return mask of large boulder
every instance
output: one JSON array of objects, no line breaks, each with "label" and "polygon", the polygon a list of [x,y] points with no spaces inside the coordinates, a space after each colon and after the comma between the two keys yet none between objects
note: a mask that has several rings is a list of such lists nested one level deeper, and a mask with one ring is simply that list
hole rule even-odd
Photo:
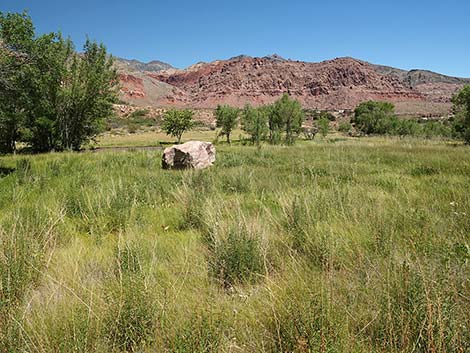
[{"label": "large boulder", "polygon": [[174,145],[165,149],[162,158],[162,167],[165,169],[186,169],[190,168],[199,169],[203,169],[213,165],[216,153],[214,145],[209,142],[193,141],[178,145]]}]

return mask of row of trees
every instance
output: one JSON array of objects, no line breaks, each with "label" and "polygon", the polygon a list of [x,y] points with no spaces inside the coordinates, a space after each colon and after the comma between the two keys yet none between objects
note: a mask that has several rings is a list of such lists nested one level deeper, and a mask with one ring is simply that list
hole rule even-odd
[{"label": "row of trees", "polygon": [[108,56],[104,45],[86,39],[82,53],[77,54],[73,42],[62,37],[61,33],[52,33],[36,36],[34,27],[30,17],[25,13],[0,13],[0,153],[11,153],[15,151],[19,142],[38,152],[69,150],[77,150],[100,130],[102,119],[113,115],[113,104],[117,99],[118,82],[112,59]]},{"label": "row of trees", "polygon": [[[290,145],[294,143],[296,138],[302,130],[302,125],[305,119],[304,111],[298,101],[290,98],[286,93],[272,105],[266,105],[255,108],[248,104],[242,109],[225,105],[218,105],[214,112],[216,123],[216,127],[221,129],[219,135],[225,136],[229,145],[231,142],[231,136],[234,129],[241,125],[242,130],[248,134],[253,143],[259,145],[261,141],[268,139],[271,144],[281,143],[283,139],[285,144]],[[163,120],[162,129],[169,135],[177,138],[179,143],[184,132],[190,130],[194,125],[193,117],[194,113],[190,110],[170,110],[165,113]]]},{"label": "row of trees", "polygon": [[439,122],[429,122],[422,124],[415,120],[399,119],[395,114],[393,104],[388,102],[381,102],[371,101],[360,103],[356,108],[354,112],[354,116],[351,121],[354,125],[355,129],[364,134],[395,135],[403,136],[407,135],[431,137],[436,136],[451,137],[463,140],[466,144],[470,143],[470,86],[465,86],[462,90],[455,94],[452,100],[453,104],[454,117],[449,121],[445,123]]},{"label": "row of trees", "polygon": [[[241,109],[225,105],[219,105],[214,112],[217,127],[221,129],[219,135],[225,136],[230,144],[233,130],[240,125],[243,131],[249,135],[252,143],[258,146],[264,139],[273,144],[283,142],[288,145],[292,145],[301,131],[308,138],[313,138],[318,131],[324,136],[328,133],[330,117],[321,114],[317,117],[315,126],[311,129],[301,127],[305,119],[305,114],[299,102],[285,94],[273,104],[256,107],[248,105]],[[396,116],[393,104],[388,102],[369,101],[361,103],[356,107],[351,123],[343,121],[339,126],[339,132],[351,132],[351,128],[362,134],[392,135],[403,136],[409,135],[414,136],[433,137],[438,136],[462,139],[466,143],[470,143],[470,86],[466,86],[454,96],[452,100],[454,104],[454,117],[449,121],[420,123],[416,120],[401,119]],[[163,122],[163,128],[166,133],[177,138],[179,143],[183,133],[194,126],[193,112],[189,110],[170,110],[165,115]]]},{"label": "row of trees", "polygon": [[[113,103],[117,101],[118,81],[112,58],[108,55],[104,46],[87,39],[82,52],[78,55],[71,40],[63,38],[60,33],[51,33],[37,36],[31,19],[27,14],[7,13],[0,12],[0,153],[14,153],[19,142],[37,152],[77,150],[100,131],[103,119],[113,115]],[[232,131],[239,126],[249,135],[252,142],[258,145],[265,139],[274,144],[282,142],[290,146],[303,130],[302,125],[306,116],[299,102],[285,94],[274,103],[256,108],[249,105],[242,109],[220,104],[215,111],[216,125],[230,144]],[[455,118],[449,126],[438,124],[422,126],[414,121],[398,119],[395,115],[393,104],[384,102],[364,102],[357,107],[352,122],[356,129],[366,134],[416,135],[426,133],[449,135],[459,138],[470,144],[470,86],[466,86],[453,97]],[[169,134],[181,140],[182,134],[193,126],[193,113],[188,110],[166,112],[163,129]],[[318,122],[318,128],[325,135],[328,131],[328,118],[322,117]]]},{"label": "row of trees", "polygon": [[[450,122],[434,122],[420,123],[415,120],[400,119],[396,116],[393,104],[388,102],[369,101],[361,103],[356,107],[351,123],[344,123],[339,126],[340,131],[347,132],[353,128],[363,134],[393,135],[404,136],[408,135],[415,136],[431,137],[438,136],[462,139],[465,143],[470,144],[470,86],[466,86],[452,98],[454,117]],[[220,104],[215,111],[216,127],[220,128],[220,135],[225,135],[230,144],[232,131],[239,126],[249,135],[252,143],[258,145],[265,139],[274,144],[283,142],[288,145],[293,144],[299,133],[306,130],[302,126],[305,119],[305,114],[299,102],[285,94],[272,105],[256,107],[247,105],[242,109]],[[167,133],[178,138],[179,143],[183,132],[190,129],[193,125],[192,119],[193,113],[188,110],[178,111],[172,110],[165,115],[163,127]],[[319,116],[312,134],[306,134],[313,137],[318,130],[324,137],[329,131],[329,120],[327,116]]]},{"label": "row of trees", "polygon": [[242,129],[249,135],[252,142],[259,145],[261,141],[268,139],[271,144],[280,143],[283,139],[285,144],[292,145],[302,130],[302,125],[305,119],[305,115],[300,103],[297,100],[290,98],[288,94],[284,94],[281,98],[271,105],[266,105],[258,107],[253,107],[247,104],[242,110],[228,106],[218,106],[215,111],[216,126],[221,128],[221,134],[226,136],[228,144],[230,141],[230,136],[232,131],[240,124]]}]

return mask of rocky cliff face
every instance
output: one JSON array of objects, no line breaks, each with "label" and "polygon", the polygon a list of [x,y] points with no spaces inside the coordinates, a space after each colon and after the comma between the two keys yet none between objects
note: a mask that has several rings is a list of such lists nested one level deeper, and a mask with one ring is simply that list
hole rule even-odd
[{"label": "rocky cliff face", "polygon": [[[210,63],[198,63],[184,70],[178,70],[173,68],[151,71],[126,72],[122,70],[121,80],[123,85],[122,93],[124,98],[134,103],[167,106],[202,108],[212,108],[219,104],[228,104],[242,107],[247,103],[256,105],[270,103],[286,92],[300,101],[304,107],[331,110],[352,109],[359,103],[369,99],[390,101],[396,103],[398,109],[403,113],[429,114],[433,112],[443,112],[449,109],[452,94],[470,80],[454,78],[419,70],[407,71],[372,64],[351,58],[340,58],[319,63],[311,63],[287,60],[277,55],[272,55],[262,58],[240,56],[227,60],[221,60]],[[148,82],[146,90],[144,83],[139,85],[132,77]],[[133,89],[137,94],[131,94],[129,88],[138,86],[141,91]]]}]

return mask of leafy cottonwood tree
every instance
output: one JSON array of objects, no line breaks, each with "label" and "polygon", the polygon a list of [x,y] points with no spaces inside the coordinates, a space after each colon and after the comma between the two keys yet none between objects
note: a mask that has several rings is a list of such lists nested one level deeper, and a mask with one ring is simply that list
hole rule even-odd
[{"label": "leafy cottonwood tree", "polygon": [[318,127],[319,131],[323,138],[325,138],[327,135],[329,131],[329,122],[328,118],[324,117],[321,117],[318,121]]},{"label": "leafy cottonwood tree", "polygon": [[113,60],[109,58],[104,45],[86,39],[82,55],[75,55],[67,63],[65,76],[61,82],[61,89],[59,93],[59,103],[57,107],[57,120],[56,125],[60,134],[58,140],[61,144],[60,149],[79,149],[82,144],[97,132],[100,128],[103,117],[110,117],[113,113],[113,104],[116,100],[117,77],[113,65]]},{"label": "leafy cottonwood tree", "polygon": [[465,87],[453,96],[452,101],[453,105],[453,109],[456,114],[455,119],[454,128],[457,134],[466,144],[470,144],[470,85],[466,85]]},{"label": "leafy cottonwood tree", "polygon": [[217,127],[221,128],[221,135],[225,135],[227,139],[227,143],[231,144],[230,137],[232,130],[236,127],[238,123],[239,109],[237,108],[226,105],[218,105],[215,111],[216,125]]},{"label": "leafy cottonwood tree", "polygon": [[301,132],[302,126],[305,116],[300,103],[296,100],[290,98],[288,94],[284,94],[282,97],[275,102],[273,107],[274,113],[277,117],[277,124],[281,123],[284,128],[286,134],[285,137],[285,143],[288,145],[292,145],[295,141],[296,136]]},{"label": "leafy cottonwood tree", "polygon": [[0,82],[0,152],[14,152],[17,141],[26,142],[35,151],[43,152],[52,150],[77,149],[98,132],[101,120],[113,114],[112,104],[117,98],[117,78],[112,59],[107,55],[105,47],[89,40],[85,43],[82,54],[76,54],[71,39],[64,39],[60,33],[51,33],[35,37],[33,24],[28,14],[0,13],[0,71],[2,75]]},{"label": "leafy cottonwood tree", "polygon": [[190,110],[168,110],[164,115],[162,127],[166,134],[177,138],[177,142],[179,143],[181,142],[181,138],[184,132],[189,130],[193,127],[194,123],[193,118],[194,113]]},{"label": "leafy cottonwood tree", "polygon": [[265,138],[268,131],[268,111],[262,107],[254,108],[250,105],[246,105],[242,112],[241,117],[241,121],[242,129],[251,136],[251,140],[253,144],[260,145],[261,140]]},{"label": "leafy cottonwood tree", "polygon": [[358,130],[366,134],[382,134],[391,133],[394,129],[396,121],[394,113],[394,104],[387,102],[368,101],[359,104],[354,111],[354,116],[352,120]]},{"label": "leafy cottonwood tree", "polygon": [[271,144],[276,144],[280,142],[281,136],[282,131],[284,127],[284,122],[282,116],[278,115],[275,109],[274,103],[273,105],[268,105],[260,107],[260,109],[263,109],[268,118],[269,140]]},{"label": "leafy cottonwood tree", "polygon": [[34,33],[34,28],[30,19],[26,13],[20,14],[4,14],[0,12],[0,153],[11,153],[15,151],[16,147],[16,142],[19,138],[19,130],[24,118],[24,113],[23,106],[26,102],[25,91],[23,88],[23,78],[27,74],[27,70],[30,59],[26,53],[31,49]]}]

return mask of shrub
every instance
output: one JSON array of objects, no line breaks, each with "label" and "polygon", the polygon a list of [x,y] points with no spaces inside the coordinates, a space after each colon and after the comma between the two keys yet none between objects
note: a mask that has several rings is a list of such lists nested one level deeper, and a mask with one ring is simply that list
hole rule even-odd
[{"label": "shrub", "polygon": [[128,132],[131,134],[135,134],[138,130],[139,129],[138,125],[137,125],[133,123],[129,123],[128,126]]},{"label": "shrub", "polygon": [[318,128],[314,126],[312,127],[304,127],[302,131],[304,135],[304,137],[308,140],[314,140],[315,137],[318,132]]},{"label": "shrub", "polygon": [[451,137],[452,135],[452,131],[451,127],[447,124],[442,122],[426,122],[421,124],[422,126],[422,132],[423,136],[427,138],[438,137]]},{"label": "shrub", "polygon": [[331,113],[327,111],[321,111],[310,109],[306,109],[304,110],[307,117],[315,121],[315,120],[319,120],[323,118],[325,118],[330,121],[335,121],[336,119],[336,117]]},{"label": "shrub", "polygon": [[18,319],[18,310],[23,301],[24,296],[28,289],[38,279],[38,273],[34,268],[40,266],[41,256],[37,251],[38,245],[30,234],[17,231],[12,232],[7,235],[0,227],[0,352],[21,351],[21,340],[19,339],[18,324],[14,321]]},{"label": "shrub", "polygon": [[304,200],[297,196],[296,195],[288,205],[284,207],[284,217],[285,217],[283,225],[285,230],[292,236],[292,245],[293,249],[297,251],[301,251],[304,247],[306,243],[308,228],[313,220],[310,215],[307,205]]},{"label": "shrub", "polygon": [[116,248],[115,252],[116,264],[116,271],[115,271],[117,275],[136,274],[140,273],[142,270],[142,249],[135,243],[125,243],[124,245],[120,245]]},{"label": "shrub", "polygon": [[149,114],[149,110],[147,109],[138,109],[130,113],[128,117],[132,119],[141,118],[147,116]]},{"label": "shrub", "polygon": [[25,179],[30,175],[31,167],[31,163],[29,159],[24,158],[17,160],[16,166],[16,170],[18,177],[19,182],[24,182]]},{"label": "shrub", "polygon": [[170,352],[199,352],[204,353],[217,352],[220,350],[221,342],[223,335],[223,325],[221,322],[220,317],[212,313],[202,313],[199,315],[194,315],[188,319],[183,327],[179,328],[176,333],[167,344]]},{"label": "shrub", "polygon": [[343,133],[348,133],[351,129],[351,123],[349,122],[344,121],[340,123],[338,127],[338,131],[342,132]]},{"label": "shrub", "polygon": [[444,288],[447,284],[438,279],[429,280],[422,272],[417,270],[412,264],[405,261],[400,264],[391,264],[391,270],[382,295],[378,298],[379,306],[376,319],[367,329],[365,333],[370,337],[379,350],[385,343],[388,348],[400,352],[406,352],[414,350],[421,352],[462,352],[468,349],[468,332],[461,331],[462,326],[456,323],[456,298],[452,292],[447,292]]},{"label": "shrub", "polygon": [[203,228],[204,224],[204,217],[203,213],[204,207],[203,199],[199,193],[195,191],[188,191],[188,194],[184,195],[185,196],[181,195],[178,199],[182,207],[182,218],[179,227],[180,230],[199,229]]},{"label": "shrub", "polygon": [[343,326],[342,320],[335,316],[333,316],[334,312],[331,308],[331,303],[328,297],[322,294],[317,294],[312,291],[304,284],[291,283],[286,291],[280,294],[275,303],[272,316],[268,320],[267,327],[270,340],[268,346],[268,352],[294,352],[298,353],[307,352],[343,352],[347,351],[344,338],[345,330]]},{"label": "shrub", "polygon": [[329,121],[327,118],[323,117],[318,121],[318,123],[319,131],[323,137],[323,138],[326,137],[329,131]]},{"label": "shrub", "polygon": [[432,166],[424,165],[417,165],[411,169],[410,174],[413,176],[427,176],[437,174],[439,173],[439,170]]},{"label": "shrub", "polygon": [[105,333],[109,346],[118,351],[135,352],[146,345],[152,342],[156,316],[155,308],[152,301],[149,290],[146,288],[142,279],[131,276],[124,276],[120,282],[114,285],[110,284],[110,288],[107,295],[108,308],[105,319]]},{"label": "shrub", "polygon": [[[36,319],[41,323],[40,330],[35,335],[31,335],[32,342],[28,342],[28,345],[32,343],[32,346],[41,347],[41,351],[46,352],[68,353],[73,352],[80,353],[101,352],[107,349],[102,346],[100,336],[101,332],[98,321],[95,315],[90,315],[89,309],[81,303],[80,304],[67,302],[68,303],[62,303],[52,312],[40,312],[41,316]],[[68,301],[73,301],[69,297]]]},{"label": "shrub", "polygon": [[237,229],[233,228],[229,229],[225,237],[217,239],[213,235],[205,237],[214,243],[208,247],[212,249],[209,256],[209,270],[211,275],[216,279],[225,287],[230,287],[237,284],[249,283],[257,280],[259,276],[264,274],[264,263],[259,241],[242,226]]},{"label": "shrub", "polygon": [[317,220],[315,217],[315,205],[311,203],[311,199],[297,196],[283,207],[284,219],[282,224],[289,237],[289,244],[291,248],[296,254],[301,255],[305,262],[310,267],[316,267],[322,270],[327,270],[338,267],[341,254],[336,253],[337,250],[331,236],[323,230],[317,227]]}]

